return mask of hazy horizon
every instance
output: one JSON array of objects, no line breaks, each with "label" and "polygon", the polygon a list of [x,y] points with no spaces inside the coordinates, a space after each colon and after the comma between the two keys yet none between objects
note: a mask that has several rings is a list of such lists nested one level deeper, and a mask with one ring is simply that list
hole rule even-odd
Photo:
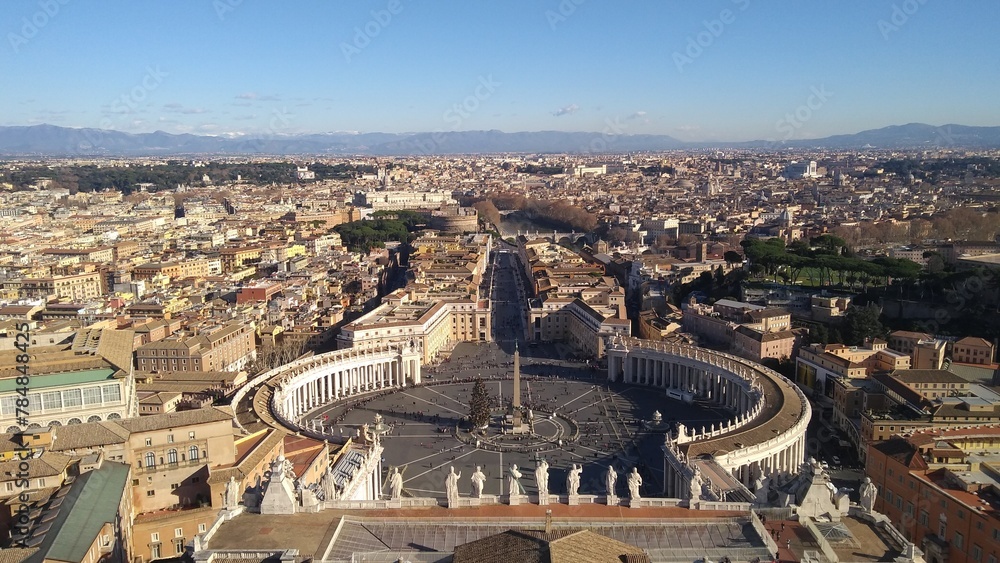
[{"label": "hazy horizon", "polygon": [[337,4],[310,1],[262,5],[236,0],[196,0],[137,4],[116,0],[86,6],[66,0],[18,0],[7,3],[0,30],[5,32],[3,64],[8,76],[17,76],[23,86],[0,91],[4,125],[50,124],[69,127],[211,135],[290,135],[345,131],[396,133],[470,130],[600,132],[667,135],[688,142],[810,139],[910,123],[991,126],[1000,123],[1000,110],[993,101],[1000,82],[1000,39],[992,30],[998,18],[993,2],[972,2],[956,6],[923,0],[811,3],[726,0],[680,6],[644,1],[623,5],[581,0],[519,1],[491,4],[448,1],[423,4],[400,0]]}]

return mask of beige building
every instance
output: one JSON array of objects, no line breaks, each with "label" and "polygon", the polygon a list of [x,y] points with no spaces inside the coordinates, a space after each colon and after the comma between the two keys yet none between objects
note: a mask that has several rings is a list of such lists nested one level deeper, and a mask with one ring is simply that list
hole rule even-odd
[{"label": "beige building", "polygon": [[151,280],[158,277],[164,277],[170,279],[181,279],[191,277],[205,277],[211,274],[208,259],[192,259],[170,262],[148,263],[137,266],[132,273],[133,280]]},{"label": "beige building", "polygon": [[920,341],[928,341],[933,339],[930,334],[900,330],[891,332],[888,337],[888,344],[891,349],[907,354],[912,354],[914,349]]},{"label": "beige building", "polygon": [[939,369],[943,366],[946,355],[947,344],[944,340],[929,339],[918,341],[915,345],[911,354],[912,359],[911,364],[914,369],[935,370]]},{"label": "beige building", "polygon": [[337,339],[338,348],[377,349],[389,346],[405,346],[412,343],[420,353],[422,363],[430,364],[441,359],[441,355],[451,351],[455,344],[462,341],[487,342],[491,340],[491,312],[488,300],[464,300],[434,301],[430,295],[420,296],[414,292],[408,293],[404,290],[398,290],[384,298],[381,305],[369,313],[343,327]]},{"label": "beige building", "polygon": [[172,337],[142,345],[136,351],[136,369],[141,372],[204,371],[237,371],[256,356],[256,347],[253,327],[239,322],[234,322],[214,329],[204,334],[192,337]]},{"label": "beige building", "polygon": [[100,274],[95,272],[34,278],[24,278],[7,283],[14,284],[10,287],[16,290],[19,298],[26,299],[46,299],[53,297],[79,302],[92,300],[101,297],[104,292],[104,285]]},{"label": "beige building", "polygon": [[791,329],[767,332],[756,330],[746,325],[734,329],[733,351],[738,355],[758,361],[768,357],[779,360],[793,358],[796,350],[801,339],[800,335]]},{"label": "beige building", "polygon": [[995,346],[990,342],[982,338],[974,337],[965,337],[954,343],[952,347],[952,361],[958,363],[986,365],[993,364],[993,360],[995,352]]}]

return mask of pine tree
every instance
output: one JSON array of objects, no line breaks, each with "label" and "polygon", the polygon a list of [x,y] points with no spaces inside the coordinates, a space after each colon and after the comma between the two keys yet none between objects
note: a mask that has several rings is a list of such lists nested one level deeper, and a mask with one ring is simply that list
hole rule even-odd
[{"label": "pine tree", "polygon": [[474,429],[482,428],[488,425],[490,416],[489,396],[485,384],[481,379],[477,378],[474,383],[471,399],[469,405],[470,408],[469,419]]}]

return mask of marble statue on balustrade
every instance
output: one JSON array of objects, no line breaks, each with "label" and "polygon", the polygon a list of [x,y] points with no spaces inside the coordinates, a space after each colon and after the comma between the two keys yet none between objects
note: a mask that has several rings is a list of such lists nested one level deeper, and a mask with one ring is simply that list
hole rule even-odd
[{"label": "marble statue on balustrade", "polygon": [[618,475],[613,465],[609,465],[605,476],[606,494],[609,499],[615,499],[615,488],[618,476]]},{"label": "marble statue on balustrade", "polygon": [[223,497],[224,497],[224,508],[229,510],[234,509],[238,506],[239,500],[239,485],[234,476],[230,476],[229,480],[226,485]]},{"label": "marble statue on balustrade", "polygon": [[871,513],[873,510],[877,494],[877,487],[872,482],[870,477],[865,477],[865,478],[860,488],[860,505],[865,511]]},{"label": "marble statue on balustrade", "polygon": [[454,467],[450,466],[450,471],[446,478],[445,483],[447,498],[449,505],[457,504],[459,497],[459,480],[462,473],[456,473]]},{"label": "marble statue on balustrade", "polygon": [[484,486],[486,479],[486,475],[482,471],[480,466],[476,466],[476,471],[472,474],[471,478],[473,485],[473,489],[472,496],[475,498],[481,498],[483,493]]},{"label": "marble statue on balustrade", "polygon": [[678,423],[677,428],[677,443],[683,443],[687,441],[688,435],[686,425],[682,423]]},{"label": "marble statue on balustrade", "polygon": [[702,499],[704,481],[699,467],[695,467],[690,481],[689,496],[689,501],[696,502]]},{"label": "marble statue on balustrade", "polygon": [[582,472],[582,466],[574,463],[567,476],[567,491],[569,496],[578,496]]},{"label": "marble statue on balustrade", "polygon": [[398,500],[400,499],[403,487],[403,480],[402,476],[399,472],[398,468],[394,468],[389,480],[390,496],[390,500]]},{"label": "marble statue on balustrade", "polygon": [[535,472],[535,477],[538,494],[540,499],[544,496],[548,495],[549,492],[548,487],[548,473],[549,465],[546,460],[542,459],[536,467]]},{"label": "marble statue on balustrade", "polygon": [[508,471],[508,495],[520,495],[524,494],[524,489],[518,480],[522,477],[522,473],[518,469],[517,465],[513,464]]},{"label": "marble statue on balustrade", "polygon": [[628,476],[627,482],[630,495],[630,501],[635,502],[641,500],[640,492],[640,488],[643,482],[641,477],[638,472],[638,469],[634,467],[632,471]]},{"label": "marble statue on balustrade", "polygon": [[771,479],[768,477],[761,474],[755,482],[755,493],[756,501],[760,504],[767,504],[769,501],[769,496],[771,488]]},{"label": "marble statue on balustrade", "polygon": [[326,501],[335,500],[337,494],[335,481],[334,480],[332,468],[328,466],[327,469],[321,477],[320,486]]}]

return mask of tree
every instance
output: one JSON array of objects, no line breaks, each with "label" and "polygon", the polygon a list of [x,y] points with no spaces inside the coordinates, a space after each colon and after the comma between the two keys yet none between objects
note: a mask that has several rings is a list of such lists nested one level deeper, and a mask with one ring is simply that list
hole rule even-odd
[{"label": "tree", "polygon": [[845,343],[849,345],[862,345],[866,339],[884,336],[884,328],[879,319],[881,311],[877,304],[870,304],[866,306],[853,306],[848,309],[845,315],[844,329]]},{"label": "tree", "polygon": [[474,429],[484,428],[488,425],[490,418],[490,399],[485,385],[481,378],[476,378],[473,388],[469,405],[470,411],[469,416],[469,420]]},{"label": "tree", "polygon": [[727,265],[733,265],[742,263],[743,258],[739,253],[733,250],[730,250],[725,252],[723,256],[725,261],[726,261]]}]

